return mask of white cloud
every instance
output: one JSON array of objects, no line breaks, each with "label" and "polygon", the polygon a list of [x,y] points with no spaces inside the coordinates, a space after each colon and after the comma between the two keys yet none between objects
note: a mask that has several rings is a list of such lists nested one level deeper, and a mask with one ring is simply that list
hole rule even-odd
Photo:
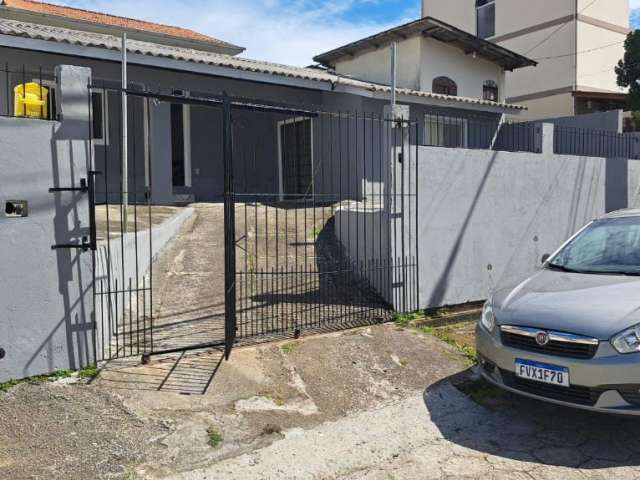
[{"label": "white cloud", "polygon": [[415,18],[419,14],[418,7],[399,12],[393,18],[377,21],[360,18],[351,19],[350,10],[355,7],[364,8],[386,0],[160,0],[58,0],[57,3],[189,28],[247,48],[244,56],[258,59],[297,65],[309,65],[314,55],[376,32]]},{"label": "white cloud", "polygon": [[640,0],[630,0],[630,8],[633,9],[640,8]]}]

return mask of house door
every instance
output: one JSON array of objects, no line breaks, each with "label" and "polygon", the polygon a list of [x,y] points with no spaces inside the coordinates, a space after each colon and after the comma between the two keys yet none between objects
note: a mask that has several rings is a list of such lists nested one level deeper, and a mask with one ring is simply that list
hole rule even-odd
[{"label": "house door", "polygon": [[288,199],[304,198],[313,194],[313,157],[312,118],[283,121],[279,123],[279,142],[281,173],[281,196]]}]

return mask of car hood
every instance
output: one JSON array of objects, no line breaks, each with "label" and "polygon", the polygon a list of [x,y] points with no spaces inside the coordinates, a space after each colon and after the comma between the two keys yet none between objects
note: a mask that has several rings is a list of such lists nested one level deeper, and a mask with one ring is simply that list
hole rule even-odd
[{"label": "car hood", "polygon": [[559,272],[545,269],[540,271],[516,287],[498,291],[493,297],[494,310],[498,324],[525,326],[561,331],[589,336],[604,340],[633,325],[640,323],[640,277],[616,275],[595,275]]}]

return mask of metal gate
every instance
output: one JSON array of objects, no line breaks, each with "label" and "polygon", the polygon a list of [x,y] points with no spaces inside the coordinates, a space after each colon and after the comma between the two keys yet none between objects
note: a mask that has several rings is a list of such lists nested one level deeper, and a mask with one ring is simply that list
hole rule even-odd
[{"label": "metal gate", "polygon": [[[235,110],[232,105],[229,122],[231,133],[226,136],[232,154],[227,165],[228,186],[234,189],[226,195],[229,212],[225,229],[232,258],[227,265],[232,288],[227,315],[230,341],[245,342],[340,329],[386,321],[396,312],[415,311],[418,307],[418,252],[417,247],[418,189],[418,125],[410,120],[392,121],[375,114],[276,109],[245,105]],[[268,146],[275,129],[277,149],[274,153]]]},{"label": "metal gate", "polygon": [[[418,308],[418,252],[417,248],[418,184],[418,124],[409,120],[389,120],[380,115],[318,111],[286,107],[224,96],[189,97],[91,85],[88,91],[93,113],[91,129],[96,175],[92,198],[92,228],[95,233],[94,254],[97,359],[103,360],[140,355],[145,361],[150,355],[215,346],[224,348],[227,359],[236,344],[377,323],[390,318],[394,311],[408,312]],[[159,103],[207,106],[221,113],[221,140],[224,179],[224,279],[224,339],[211,336],[204,341],[172,342],[171,335],[180,336],[177,327],[161,323],[154,302],[154,230],[158,208],[153,201],[154,166],[150,112]],[[128,115],[123,119],[121,96],[127,94]],[[111,128],[98,120],[110,110]]]}]

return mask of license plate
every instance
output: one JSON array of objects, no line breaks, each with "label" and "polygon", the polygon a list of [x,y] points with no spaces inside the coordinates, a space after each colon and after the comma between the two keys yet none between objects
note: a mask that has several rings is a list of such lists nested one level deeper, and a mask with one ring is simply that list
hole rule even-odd
[{"label": "license plate", "polygon": [[548,384],[569,387],[569,369],[565,367],[521,359],[515,359],[515,373],[517,377]]}]

